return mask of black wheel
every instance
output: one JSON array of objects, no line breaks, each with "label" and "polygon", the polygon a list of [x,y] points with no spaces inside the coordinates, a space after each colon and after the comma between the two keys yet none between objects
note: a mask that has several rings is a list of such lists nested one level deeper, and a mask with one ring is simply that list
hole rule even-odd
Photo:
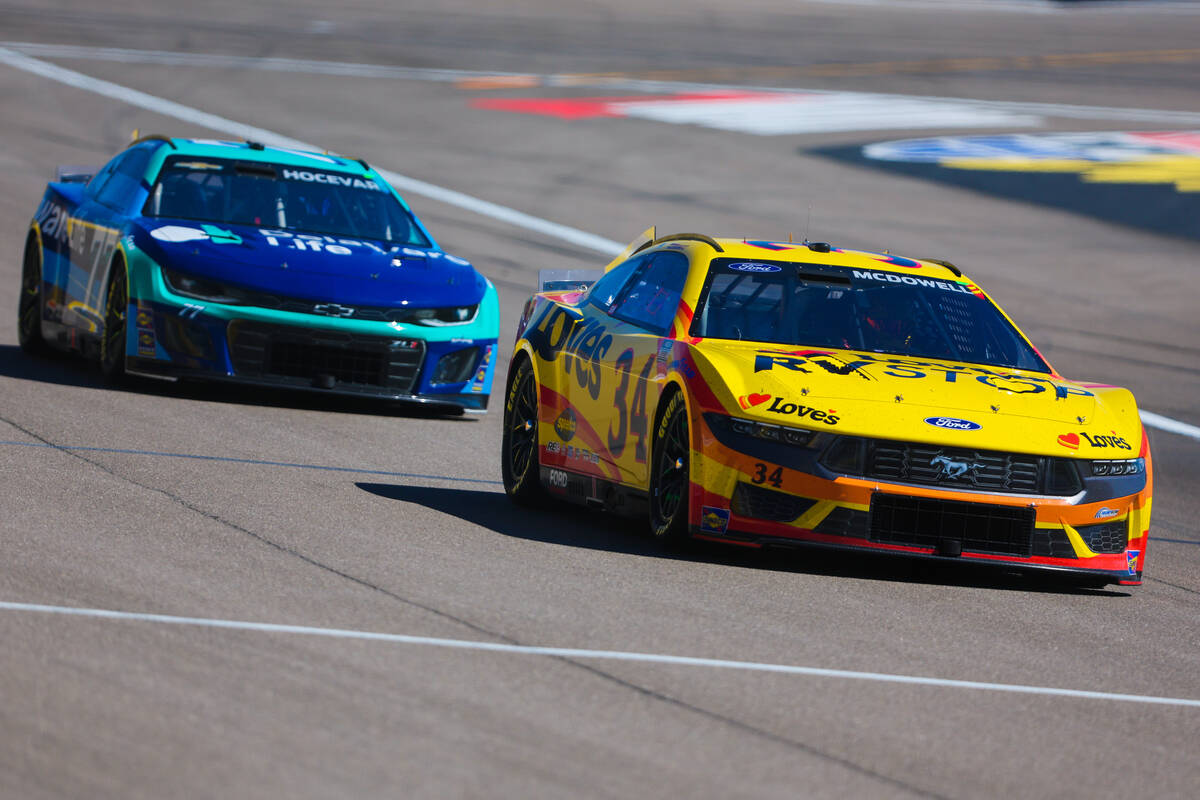
[{"label": "black wheel", "polygon": [[690,448],[686,405],[683,394],[677,391],[669,398],[654,430],[652,444],[652,469],[650,479],[649,518],[651,531],[655,538],[675,546],[689,540]]},{"label": "black wheel", "polygon": [[124,374],[127,328],[128,291],[126,269],[123,261],[117,260],[113,264],[110,274],[105,304],[104,325],[101,338],[99,360],[101,371],[108,381],[119,381]]},{"label": "black wheel", "polygon": [[544,505],[549,498],[540,482],[538,448],[538,386],[531,363],[527,358],[521,357],[515,367],[510,370],[505,402],[501,459],[503,480],[506,492],[516,503],[529,506]]},{"label": "black wheel", "polygon": [[23,258],[21,287],[18,314],[18,342],[24,352],[35,355],[43,355],[50,351],[42,333],[41,323],[43,311],[42,288],[42,262],[41,251],[36,238],[31,235],[27,241]]}]

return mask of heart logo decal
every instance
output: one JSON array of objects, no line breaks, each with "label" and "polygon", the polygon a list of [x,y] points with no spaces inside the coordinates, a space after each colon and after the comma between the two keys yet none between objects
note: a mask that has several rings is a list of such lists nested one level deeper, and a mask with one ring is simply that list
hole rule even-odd
[{"label": "heart logo decal", "polygon": [[1068,433],[1057,436],[1057,440],[1059,444],[1070,449],[1075,450],[1079,448],[1080,441],[1079,436],[1075,433]]},{"label": "heart logo decal", "polygon": [[771,395],[762,393],[752,393],[739,398],[739,403],[744,410],[761,404],[771,399]]}]

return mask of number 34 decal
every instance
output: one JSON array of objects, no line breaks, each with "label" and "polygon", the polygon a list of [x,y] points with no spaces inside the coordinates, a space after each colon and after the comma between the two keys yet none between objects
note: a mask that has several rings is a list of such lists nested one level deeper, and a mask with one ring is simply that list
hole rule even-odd
[{"label": "number 34 decal", "polygon": [[618,458],[623,454],[629,433],[635,434],[635,458],[638,463],[646,463],[646,445],[645,440],[648,429],[646,414],[646,400],[648,380],[655,361],[654,354],[647,358],[636,380],[631,404],[627,398],[634,357],[634,350],[630,348],[621,353],[614,365],[620,379],[614,397],[614,408],[616,412],[615,428],[610,424],[608,435],[608,447],[614,458]]},{"label": "number 34 decal", "polygon": [[783,474],[782,467],[778,467],[768,473],[769,467],[765,464],[758,461],[755,465],[754,474],[752,478],[753,483],[758,484],[768,483],[777,488],[781,487]]}]

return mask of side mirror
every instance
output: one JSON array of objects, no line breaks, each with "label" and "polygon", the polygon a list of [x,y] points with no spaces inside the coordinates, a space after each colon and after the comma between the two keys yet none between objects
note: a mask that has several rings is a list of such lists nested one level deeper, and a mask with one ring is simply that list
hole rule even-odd
[{"label": "side mirror", "polygon": [[538,270],[538,292],[575,291],[584,291],[603,276],[603,270],[567,269],[563,270]]}]

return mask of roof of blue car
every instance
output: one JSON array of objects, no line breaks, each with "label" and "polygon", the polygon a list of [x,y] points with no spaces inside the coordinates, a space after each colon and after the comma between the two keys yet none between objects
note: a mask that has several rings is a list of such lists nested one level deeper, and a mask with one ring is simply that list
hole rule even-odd
[{"label": "roof of blue car", "polygon": [[240,142],[205,139],[170,138],[170,142],[174,147],[173,154],[215,158],[236,158],[242,160],[254,160],[303,168],[348,171],[360,174],[369,170],[365,163],[358,160],[326,153],[268,146],[251,142]]}]

